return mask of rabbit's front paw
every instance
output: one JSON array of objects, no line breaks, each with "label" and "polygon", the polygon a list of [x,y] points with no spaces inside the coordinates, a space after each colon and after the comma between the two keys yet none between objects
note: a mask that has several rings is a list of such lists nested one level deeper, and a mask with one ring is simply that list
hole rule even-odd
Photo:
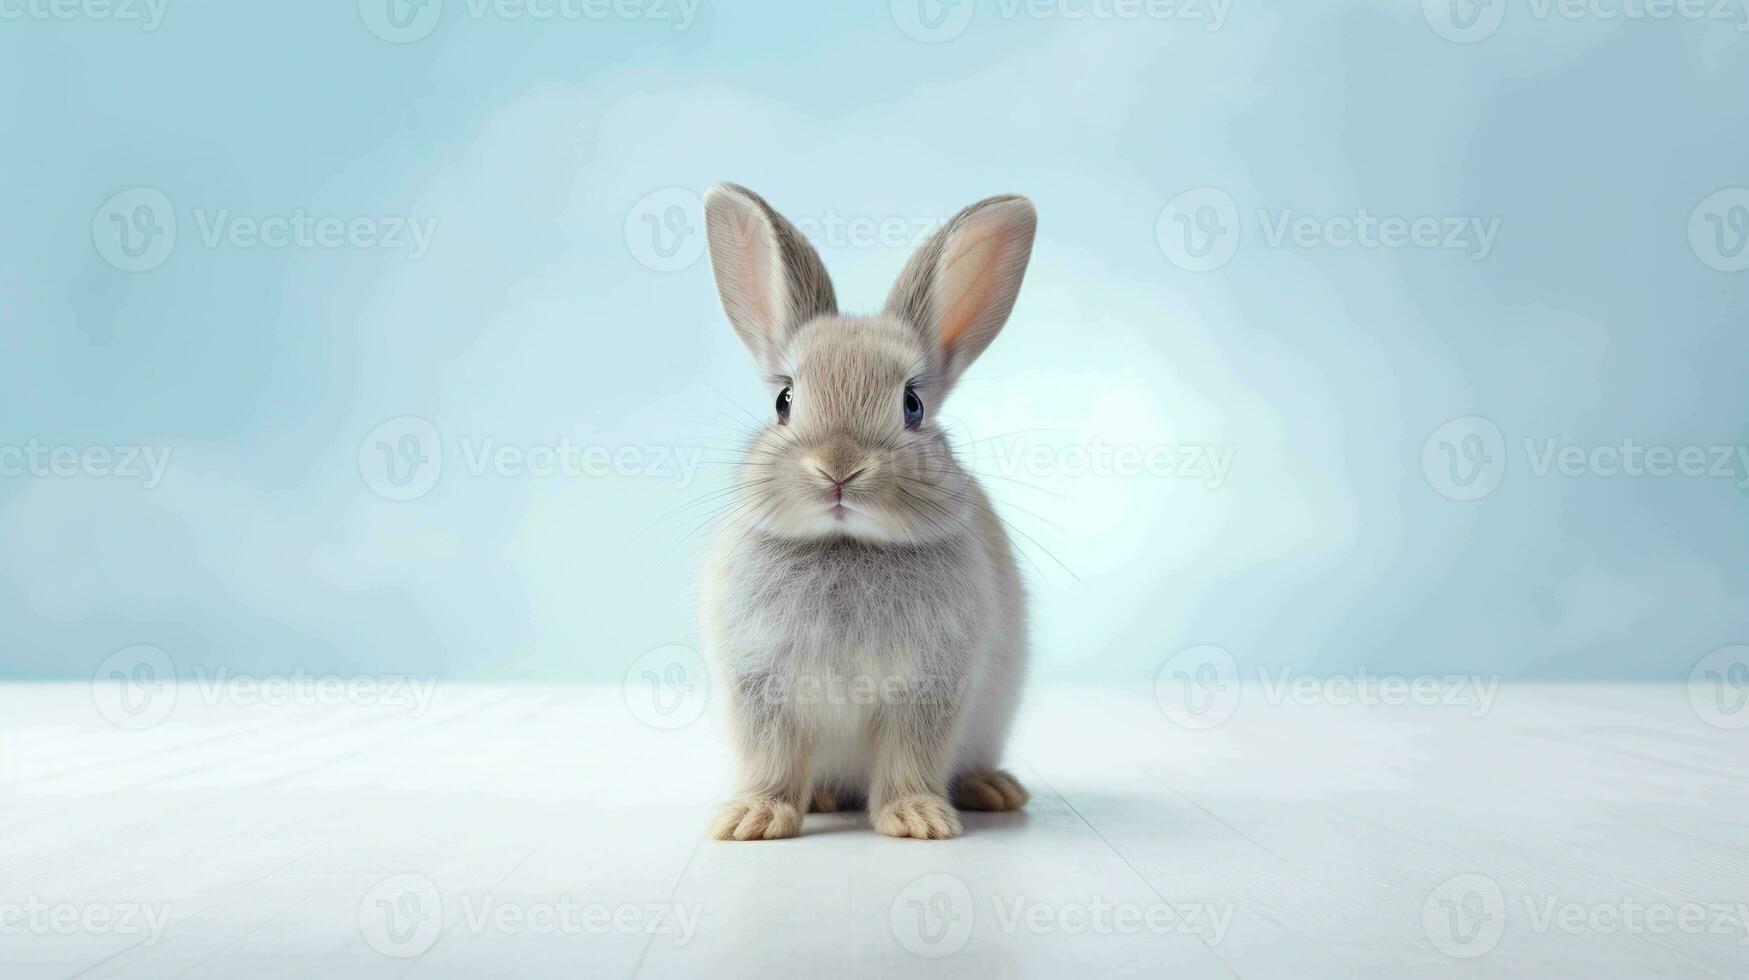
[{"label": "rabbit's front paw", "polygon": [[961,825],[956,812],[947,799],[931,794],[914,794],[896,798],[886,802],[877,808],[873,818],[873,825],[878,832],[891,836],[924,839],[946,839],[958,836],[961,832]]},{"label": "rabbit's front paw", "polygon": [[770,840],[797,836],[801,830],[802,816],[796,805],[784,800],[766,797],[751,797],[731,801],[719,809],[710,826],[710,836],[718,840]]}]

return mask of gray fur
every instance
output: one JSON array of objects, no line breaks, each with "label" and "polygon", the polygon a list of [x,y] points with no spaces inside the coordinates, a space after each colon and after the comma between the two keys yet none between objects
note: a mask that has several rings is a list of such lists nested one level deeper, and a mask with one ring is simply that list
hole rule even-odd
[{"label": "gray fur", "polygon": [[[1016,707],[1027,658],[1024,597],[1010,541],[981,486],[958,463],[934,418],[954,379],[993,338],[1013,305],[1033,236],[1032,208],[1022,197],[995,198],[966,209],[910,262],[884,313],[868,316],[838,316],[819,256],[763,200],[739,187],[715,188],[708,199],[712,262],[726,310],[743,340],[771,377],[770,396],[790,385],[795,395],[788,425],[768,424],[751,438],[739,479],[740,497],[712,536],[701,615],[706,651],[726,699],[739,770],[736,798],[718,817],[716,836],[743,839],[793,835],[810,791],[867,800],[877,828],[898,835],[944,837],[959,831],[946,798],[958,777],[996,769]],[[956,345],[937,344],[938,310],[953,304],[940,270],[963,251],[968,228],[1004,245],[975,255],[977,305]],[[923,426],[907,430],[901,405],[906,384],[913,384],[926,405]],[[782,255],[779,275],[761,276],[760,248]],[[758,235],[738,235],[750,219]]]}]

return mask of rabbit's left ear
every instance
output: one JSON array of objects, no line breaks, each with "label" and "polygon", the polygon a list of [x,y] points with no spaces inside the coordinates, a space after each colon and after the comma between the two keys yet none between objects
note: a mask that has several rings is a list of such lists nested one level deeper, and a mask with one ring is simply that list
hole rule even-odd
[{"label": "rabbit's left ear", "polygon": [[707,238],[712,267],[722,305],[735,330],[763,372],[774,373],[781,367],[783,351],[791,334],[808,320],[837,312],[833,287],[817,252],[797,230],[758,195],[739,185],[721,184],[709,189],[704,198]]},{"label": "rabbit's left ear", "polygon": [[989,198],[964,209],[913,256],[887,299],[886,313],[905,319],[922,334],[946,386],[950,386],[995,337],[1010,316],[1028,264],[1036,226],[1036,211],[1025,197],[1010,195]]}]

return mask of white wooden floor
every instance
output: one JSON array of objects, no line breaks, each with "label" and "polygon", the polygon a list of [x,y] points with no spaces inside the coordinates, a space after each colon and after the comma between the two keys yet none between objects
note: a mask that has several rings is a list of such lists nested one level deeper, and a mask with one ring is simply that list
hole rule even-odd
[{"label": "white wooden floor", "polygon": [[1250,687],[1226,723],[1201,732],[1176,725],[1148,690],[1035,690],[1018,734],[1011,766],[1035,794],[1022,814],[967,815],[965,837],[948,843],[886,839],[865,828],[859,815],[811,815],[799,840],[737,844],[700,840],[729,772],[712,717],[669,731],[642,723],[618,687],[440,686],[422,717],[399,705],[271,707],[212,704],[190,683],[161,724],[128,732],[103,719],[86,684],[0,686],[0,977],[45,977],[926,976],[1419,977],[1741,977],[1749,975],[1749,728],[1721,728],[1696,713],[1684,686],[1505,686],[1482,718],[1475,707],[1272,706]]}]

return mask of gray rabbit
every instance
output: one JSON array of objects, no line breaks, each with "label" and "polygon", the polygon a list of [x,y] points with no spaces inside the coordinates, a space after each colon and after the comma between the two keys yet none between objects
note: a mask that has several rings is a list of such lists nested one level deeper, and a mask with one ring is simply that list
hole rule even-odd
[{"label": "gray rabbit", "polygon": [[867,806],[875,829],[890,836],[945,840],[962,831],[956,809],[1013,810],[1025,804],[1027,791],[999,766],[1028,660],[1024,597],[1009,538],[979,483],[957,463],[935,418],[956,380],[1001,330],[1015,302],[1031,252],[1037,215],[1023,196],[990,197],[961,211],[911,258],[878,315],[842,315],[819,255],[788,221],[750,190],[725,183],[706,193],[705,213],[711,263],[724,311],[767,381],[773,409],[746,449],[737,482],[744,498],[715,531],[704,577],[701,631],[725,701],[738,764],[737,789],[711,822],[711,836],[726,840],[778,839],[799,834],[803,811]]}]

